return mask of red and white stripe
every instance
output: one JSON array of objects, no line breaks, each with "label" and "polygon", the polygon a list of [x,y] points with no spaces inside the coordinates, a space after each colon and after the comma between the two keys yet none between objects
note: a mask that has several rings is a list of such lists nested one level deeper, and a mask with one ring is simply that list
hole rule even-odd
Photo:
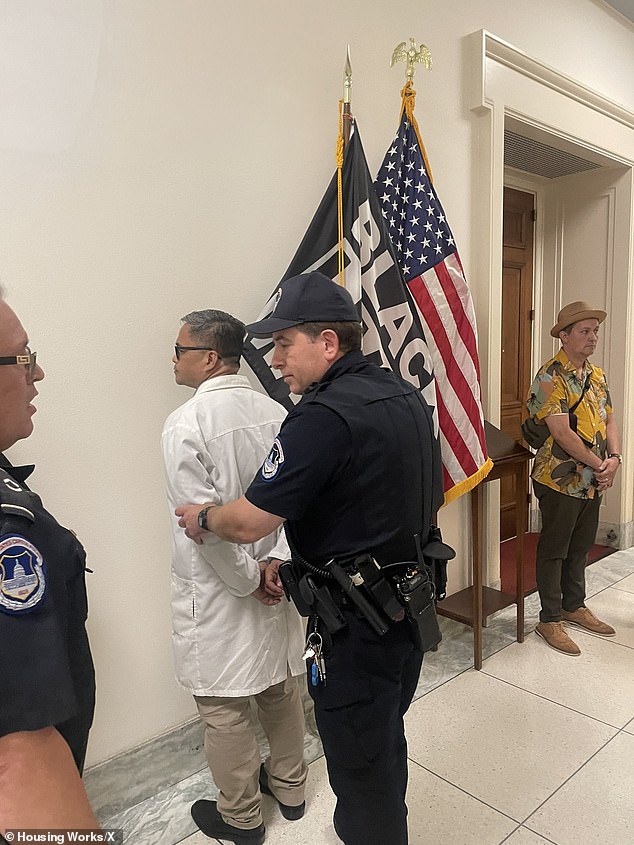
[{"label": "red and white stripe", "polygon": [[477,349],[477,334],[474,310],[458,254],[454,253],[434,267],[407,283],[417,306],[434,366],[444,474],[445,501],[451,501],[473,487],[490,470],[490,462],[487,455],[481,404],[480,377]]}]

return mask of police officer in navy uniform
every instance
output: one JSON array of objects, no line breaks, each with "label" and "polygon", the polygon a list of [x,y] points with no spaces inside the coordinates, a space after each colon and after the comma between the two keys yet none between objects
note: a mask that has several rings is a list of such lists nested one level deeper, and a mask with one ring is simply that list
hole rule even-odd
[{"label": "police officer in navy uniform", "polygon": [[[428,407],[415,387],[363,358],[358,312],[349,294],[322,274],[313,272],[282,282],[270,317],[246,327],[256,337],[272,337],[275,347],[272,365],[281,372],[291,391],[303,397],[285,421],[267,459],[243,497],[224,506],[185,505],[175,510],[188,535],[199,542],[205,528],[233,542],[252,542],[285,522],[294,562],[283,579],[303,615],[309,615],[307,649],[308,680],[327,763],[330,782],[337,799],[334,821],[336,833],[348,845],[404,845],[408,841],[406,816],[407,753],[402,720],[415,692],[423,657],[421,645],[404,613],[405,601],[395,603],[397,579],[383,573],[403,573],[404,562],[420,562],[420,552],[427,542],[431,523],[442,500],[440,458]],[[274,563],[266,570],[270,594],[282,593]]]},{"label": "police officer in navy uniform", "polygon": [[[93,665],[85,625],[87,610],[84,549],[73,534],[59,524],[25,483],[34,467],[14,467],[2,453],[0,458],[0,834],[10,828],[98,828],[80,779],[94,708],[95,682]],[[29,347],[26,331],[0,294],[0,453],[31,435],[37,383],[45,376]]]}]

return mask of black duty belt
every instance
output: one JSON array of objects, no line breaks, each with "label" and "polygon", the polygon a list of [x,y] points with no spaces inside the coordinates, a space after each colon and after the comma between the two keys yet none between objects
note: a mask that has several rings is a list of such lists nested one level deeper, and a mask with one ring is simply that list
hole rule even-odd
[{"label": "black duty belt", "polygon": [[[288,598],[293,601],[302,616],[318,615],[332,634],[345,627],[346,622],[341,609],[352,608],[367,621],[379,636],[385,634],[392,623],[402,621],[405,616],[405,608],[402,597],[399,601],[398,585],[401,581],[384,573],[369,555],[362,555],[346,563],[346,568],[336,560],[331,560],[322,567],[311,566],[308,573],[301,564],[286,562],[280,566],[279,573]],[[416,563],[398,565],[403,579],[407,579],[407,571],[416,572]]]}]

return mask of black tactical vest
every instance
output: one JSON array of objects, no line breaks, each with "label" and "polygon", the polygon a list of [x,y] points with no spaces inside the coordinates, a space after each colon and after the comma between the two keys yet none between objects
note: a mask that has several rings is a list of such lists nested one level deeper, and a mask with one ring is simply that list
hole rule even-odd
[{"label": "black tactical vest", "polygon": [[443,498],[440,451],[433,430],[432,412],[416,388],[391,372],[383,370],[367,360],[359,353],[349,353],[333,365],[322,380],[304,396],[301,405],[304,413],[310,413],[310,403],[323,405],[335,412],[350,430],[353,453],[341,458],[347,462],[347,471],[339,475],[331,489],[320,495],[304,517],[288,524],[294,545],[306,559],[319,561],[364,552],[371,552],[380,564],[416,559],[414,536],[420,532],[423,546]]}]

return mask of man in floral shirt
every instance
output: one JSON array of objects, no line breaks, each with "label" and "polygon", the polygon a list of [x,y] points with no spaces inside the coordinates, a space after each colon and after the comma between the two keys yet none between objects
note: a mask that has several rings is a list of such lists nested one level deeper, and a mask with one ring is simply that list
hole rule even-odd
[{"label": "man in floral shirt", "polygon": [[540,620],[535,632],[551,647],[565,654],[577,656],[581,651],[564,629],[563,622],[603,636],[614,636],[615,629],[596,618],[585,605],[585,570],[588,552],[595,541],[602,493],[611,486],[622,459],[619,453],[619,437],[604,371],[588,362],[596,347],[600,323],[607,317],[606,313],[578,300],[566,306],[559,313],[557,322],[550,335],[560,339],[562,346],[557,355],[540,368],[531,386],[527,407],[534,420],[547,426],[549,435],[536,455],[532,475],[534,491],[539,501],[542,520],[542,529],[537,549],[536,576],[541,603]]}]

